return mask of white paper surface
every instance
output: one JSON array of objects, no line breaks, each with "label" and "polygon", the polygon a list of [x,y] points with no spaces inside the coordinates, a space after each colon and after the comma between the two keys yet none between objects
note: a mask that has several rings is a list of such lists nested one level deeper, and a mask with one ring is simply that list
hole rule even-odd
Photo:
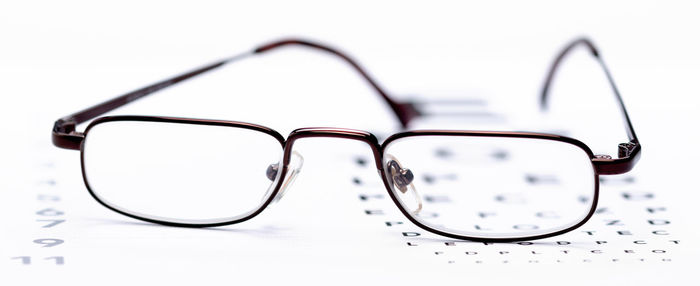
[{"label": "white paper surface", "polygon": [[[204,229],[173,228],[142,222],[114,213],[98,204],[87,192],[81,178],[79,152],[57,149],[50,144],[50,127],[56,118],[216,58],[243,50],[283,33],[306,35],[331,42],[356,56],[387,88],[402,98],[432,99],[457,98],[487,103],[464,108],[494,116],[486,118],[424,118],[411,128],[431,128],[557,131],[582,140],[596,152],[611,153],[625,138],[618,112],[604,81],[582,80],[585,72],[596,74],[596,66],[586,66],[583,56],[579,68],[563,78],[559,95],[577,90],[576,86],[567,90],[565,83],[583,82],[604,92],[571,94],[570,99],[554,98],[550,115],[540,115],[536,109],[538,85],[553,53],[581,28],[569,22],[567,28],[532,37],[542,40],[542,44],[524,43],[522,49],[494,49],[465,42],[426,44],[431,39],[447,39],[422,30],[424,43],[398,49],[411,38],[399,32],[402,40],[369,43],[338,36],[308,21],[286,29],[265,26],[238,41],[224,40],[221,48],[183,44],[186,48],[170,51],[159,45],[164,57],[147,60],[157,47],[136,48],[136,40],[130,38],[122,56],[99,43],[79,39],[92,29],[65,32],[66,39],[55,39],[56,48],[70,56],[31,53],[43,39],[28,40],[17,31],[2,31],[14,39],[23,39],[28,44],[8,46],[3,53],[3,136],[0,193],[0,284],[179,284],[407,284],[466,284],[483,283],[594,284],[632,283],[650,285],[662,283],[693,285],[697,280],[691,273],[698,258],[697,202],[699,198],[694,164],[700,159],[692,147],[698,136],[692,132],[699,108],[691,74],[697,74],[698,57],[681,60],[686,50],[665,58],[657,56],[637,67],[638,54],[669,53],[674,48],[651,45],[640,51],[632,49],[644,33],[634,32],[628,41],[618,40],[619,31],[607,31],[602,24],[588,24],[595,39],[605,44],[601,48],[625,99],[644,149],[640,162],[630,174],[602,177],[598,210],[587,224],[567,234],[531,242],[491,244],[454,240],[431,234],[411,224],[394,205],[374,168],[370,149],[364,143],[329,139],[301,140],[295,147],[306,158],[301,174],[284,198],[251,220],[236,225]],[[397,130],[393,117],[365,84],[341,62],[297,48],[236,64],[140,101],[110,114],[164,115],[246,121],[270,126],[285,135],[295,128],[315,126],[347,127],[372,131],[383,137]],[[49,26],[28,23],[9,16],[2,20],[40,36],[62,35]],[[634,23],[643,23],[644,15],[673,14],[647,5],[640,8],[640,16],[630,16]],[[215,32],[186,35],[191,39],[215,43]],[[379,39],[381,32],[364,25],[360,29]],[[486,36],[492,48],[507,40]],[[83,27],[79,19],[56,27]],[[620,28],[606,12],[601,21]],[[93,48],[70,52],[79,42]],[[680,38],[654,31],[661,40]],[[110,25],[106,29],[119,36],[121,30]],[[544,19],[528,27],[549,26]],[[477,52],[459,54],[470,45]],[[491,34],[509,30],[497,25]],[[142,23],[149,23],[145,16],[136,18]],[[371,162],[363,167],[357,159]],[[341,24],[342,31],[355,31]],[[130,25],[125,31],[139,31]],[[499,59],[499,52],[510,55]]]}]

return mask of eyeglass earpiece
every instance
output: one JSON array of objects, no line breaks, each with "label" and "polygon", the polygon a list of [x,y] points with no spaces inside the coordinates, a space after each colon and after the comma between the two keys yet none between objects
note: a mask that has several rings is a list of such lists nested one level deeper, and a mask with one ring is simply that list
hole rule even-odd
[{"label": "eyeglass earpiece", "polygon": [[387,176],[390,184],[399,191],[401,195],[413,196],[416,204],[415,209],[411,212],[417,216],[422,209],[422,199],[420,195],[413,184],[414,176],[413,172],[407,168],[403,168],[397,159],[393,155],[386,155],[389,159],[386,166],[387,170]]}]

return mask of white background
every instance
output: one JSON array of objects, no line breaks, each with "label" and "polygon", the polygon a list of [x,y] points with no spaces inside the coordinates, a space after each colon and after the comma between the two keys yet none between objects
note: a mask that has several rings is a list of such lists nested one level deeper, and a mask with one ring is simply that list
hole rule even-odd
[{"label": "white background", "polygon": [[[694,150],[700,102],[700,50],[698,6],[690,1],[587,1],[583,2],[543,1],[491,1],[482,4],[459,2],[434,1],[419,3],[403,1],[388,2],[366,1],[338,2],[200,1],[196,3],[127,1],[107,3],[91,1],[3,1],[0,5],[0,103],[3,172],[0,181],[5,191],[13,177],[24,176],[10,167],[27,159],[24,150],[34,138],[48,138],[53,119],[200,64],[251,49],[260,43],[284,37],[303,37],[332,44],[355,56],[386,88],[398,96],[487,97],[505,108],[536,111],[537,92],[552,57],[565,42],[583,34],[596,41],[617,82],[645,150],[639,167],[654,171],[656,187],[672,182],[674,187],[667,190],[671,200],[690,202],[699,200],[696,165],[700,158]],[[339,62],[300,49],[272,54],[255,62],[246,63],[172,92],[172,97],[157,95],[119,113],[185,116],[260,122],[286,134],[297,126],[333,126],[388,131],[397,124],[361,80]],[[571,100],[579,112],[612,105],[611,98],[593,96],[579,101]],[[653,276],[648,268],[642,280],[663,282],[672,272],[668,268]],[[622,279],[618,271],[598,269],[601,279]],[[677,210],[690,221],[698,216],[697,211],[688,207]],[[61,155],[77,166],[77,153],[57,150]],[[443,278],[460,281],[458,273],[444,273]],[[311,165],[322,153],[304,155]],[[482,279],[499,271],[493,269],[480,274]],[[251,276],[264,276],[260,268],[254,268]],[[1,220],[13,219],[6,209]],[[360,276],[350,274],[354,281],[366,281]],[[79,183],[79,172],[69,174]],[[305,173],[309,185],[314,173]],[[619,131],[619,121],[609,127]],[[308,67],[300,71],[287,66]],[[607,129],[605,124],[591,130]],[[697,239],[697,231],[688,230]],[[601,140],[606,145],[618,143]]]}]

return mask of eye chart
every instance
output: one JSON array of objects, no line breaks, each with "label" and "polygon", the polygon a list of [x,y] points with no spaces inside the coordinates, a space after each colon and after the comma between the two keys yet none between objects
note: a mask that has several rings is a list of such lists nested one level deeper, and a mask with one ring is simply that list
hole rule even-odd
[{"label": "eye chart", "polygon": [[[462,280],[517,282],[524,277],[547,277],[571,284],[569,277],[580,277],[582,268],[593,278],[611,279],[623,274],[636,273],[624,278],[649,284],[687,275],[697,254],[693,233],[694,217],[686,215],[692,207],[692,200],[684,200],[677,191],[695,188],[669,179],[674,177],[657,168],[668,165],[660,161],[653,136],[642,136],[646,151],[634,172],[619,176],[601,176],[597,210],[586,224],[568,233],[546,239],[505,243],[484,243],[452,239],[432,234],[411,223],[399,210],[389,196],[378,174],[369,148],[364,143],[327,139],[301,140],[294,148],[306,159],[300,175],[283,198],[249,221],[224,227],[197,229],[169,227],[138,221],[115,213],[98,204],[88,193],[82,181],[78,152],[56,149],[49,143],[47,123],[56,119],[49,115],[35,114],[25,133],[17,132],[22,139],[5,156],[9,163],[1,165],[3,176],[0,203],[2,238],[0,253],[1,284],[22,282],[67,284],[75,279],[118,285],[150,281],[177,284],[245,282],[250,284],[261,279],[271,283],[285,283],[292,279],[322,283],[342,278],[341,284],[358,284],[379,281],[408,284],[421,284]],[[486,144],[467,149],[479,151],[465,154],[457,145],[439,144],[424,150],[425,159],[440,162],[437,168],[424,169],[396,152],[397,159],[415,172],[415,181],[422,206],[421,215],[427,221],[446,216],[441,210],[456,210],[452,205],[462,199],[451,193],[429,192],[460,184],[471,174],[478,174],[478,167],[469,171],[449,167],[450,162],[473,161],[478,166],[512,163],[516,154],[510,146]],[[496,229],[493,221],[528,199],[508,191],[489,193],[469,214],[469,229],[474,230]],[[544,189],[561,186],[567,179],[545,170],[512,172],[518,183],[530,189]],[[525,232],[538,229],[565,213],[566,209],[543,209],[533,209],[529,221],[506,219],[503,227]],[[461,126],[498,125],[508,122],[507,112],[492,112],[482,100],[468,102],[471,113]],[[574,201],[576,207],[590,203],[591,195],[575,193],[566,198]],[[384,129],[378,136],[387,138]],[[618,141],[602,140],[611,145]],[[170,98],[159,95],[165,103]],[[492,177],[484,182],[497,182]]]},{"label": "eye chart", "polygon": [[[397,243],[402,245],[408,251],[416,252],[431,258],[433,262],[454,265],[504,265],[508,264],[525,265],[578,265],[603,264],[612,266],[619,265],[676,265],[683,268],[685,244],[693,242],[683,238],[683,228],[678,224],[679,216],[677,211],[664,195],[664,191],[655,190],[646,183],[645,169],[639,168],[627,174],[615,176],[600,176],[599,198],[598,205],[593,215],[586,224],[566,234],[540,240],[505,243],[489,243],[462,241],[438,236],[415,226],[400,213],[393,210],[395,206],[381,182],[373,179],[376,175],[371,157],[359,156],[348,159],[353,175],[348,178],[366,217],[369,222],[383,226],[401,238]],[[473,231],[484,229],[497,214],[524,202],[526,198],[518,194],[494,194],[474,210]],[[449,194],[434,195],[429,193],[422,196],[423,209],[439,210],[420,214],[426,222],[439,217],[441,209],[449,209],[454,202]],[[465,175],[448,168],[442,172],[426,172],[415,177],[424,186],[456,184]],[[544,209],[532,213],[533,220],[526,224],[517,224],[518,218],[510,218],[510,223],[504,227],[516,230],[530,229],[536,230],[556,217],[557,213]],[[525,184],[539,189],[562,183],[558,177],[545,174],[536,174],[525,171],[519,175]],[[509,150],[494,148],[480,153],[491,161],[509,161]],[[449,148],[438,147],[430,152],[436,161],[448,159],[460,155]],[[585,204],[591,197],[579,196],[579,203]],[[490,166],[482,161],[483,166]]]},{"label": "eye chart", "polygon": [[[680,251],[678,246],[684,243],[673,224],[673,209],[658,198],[658,193],[643,188],[635,174],[611,178],[601,177],[601,202],[590,221],[578,229],[563,235],[547,239],[509,243],[481,243],[442,238],[415,227],[405,217],[386,215],[389,203],[379,203],[390,201],[382,183],[366,183],[367,176],[376,176],[364,157],[357,157],[354,161],[354,176],[350,179],[357,194],[357,198],[365,208],[363,212],[376,224],[381,224],[403,238],[397,243],[447,264],[505,264],[509,263],[544,264],[558,263],[563,264],[607,263],[673,263],[674,253]],[[419,179],[431,184],[437,184],[441,180],[459,180],[456,176],[448,173],[425,176]],[[427,205],[450,204],[449,196],[432,197],[426,196],[422,201]],[[496,196],[493,200],[507,205],[508,198]],[[542,180],[552,180],[552,178],[531,178],[531,184],[538,184]],[[485,219],[496,211],[483,211],[478,214]],[[537,228],[537,225],[513,225],[514,228]],[[543,212],[540,216],[545,221],[548,214]],[[431,213],[427,215],[438,217],[440,213]]]},{"label": "eye chart", "polygon": [[[347,282],[386,278],[388,274],[406,275],[409,267],[419,267],[427,272],[402,279],[408,282],[443,280],[452,282],[466,271],[479,271],[486,280],[505,267],[513,271],[546,272],[555,267],[562,278],[580,267],[595,267],[607,275],[615,275],[610,269],[672,269],[687,269],[689,239],[679,223],[678,208],[663,192],[646,186],[644,173],[636,171],[622,176],[601,176],[600,199],[596,212],[585,225],[566,234],[546,239],[508,243],[485,243],[456,240],[435,235],[414,225],[403,216],[391,200],[377,174],[372,157],[364,147],[339,151],[318,165],[334,165],[332,169],[309,166],[302,172],[317,175],[300,181],[280,203],[271,207],[260,216],[243,224],[213,229],[185,229],[159,226],[132,220],[104,209],[90,198],[79,180],[65,179],[77,176],[79,169],[72,153],[55,152],[40,137],[31,144],[38,151],[18,168],[32,170],[31,175],[12,178],[8,187],[19,191],[5,193],[3,212],[12,219],[3,221],[2,269],[13,272],[11,281],[29,281],[27,277],[48,281],[54,279],[46,273],[67,279],[80,273],[87,279],[99,279],[117,269],[129,274],[111,281],[118,285],[157,273],[164,275],[173,271],[199,275],[209,275],[234,268],[236,274],[251,280],[271,268],[285,274],[272,280],[284,279],[284,275],[295,276],[312,268],[328,270],[318,276],[320,280],[362,271],[366,276],[352,276]],[[448,172],[433,172],[416,175],[422,185],[437,185],[460,180],[460,175]],[[425,210],[434,210],[454,202],[449,195],[434,196],[421,194]],[[523,172],[521,180],[532,186],[555,184],[560,178]],[[508,161],[508,150],[489,149],[487,160]],[[509,205],[523,198],[495,195],[492,206]],[[430,155],[443,159],[459,155],[449,148],[436,148]],[[485,221],[499,210],[484,208],[475,214]],[[539,221],[511,226],[515,228],[537,228]],[[536,217],[544,223],[554,214],[543,212]],[[328,147],[327,141],[299,151]],[[421,214],[429,218],[441,216],[439,212],[430,211]],[[332,184],[319,183],[324,188],[316,188],[310,183],[320,181]]]}]

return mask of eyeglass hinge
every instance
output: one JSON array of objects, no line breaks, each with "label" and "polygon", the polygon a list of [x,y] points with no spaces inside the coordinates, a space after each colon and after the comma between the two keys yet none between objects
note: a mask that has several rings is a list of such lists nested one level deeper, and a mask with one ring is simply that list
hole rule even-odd
[{"label": "eyeglass hinge", "polygon": [[65,133],[69,133],[75,131],[76,123],[76,122],[70,119],[67,119],[64,118],[57,120],[54,125],[53,131],[56,132]]},{"label": "eyeglass hinge", "polygon": [[76,127],[76,121],[69,119],[60,119],[55,122],[52,132],[52,141],[55,146],[66,149],[79,150],[82,142],[84,138],[84,134],[79,132],[75,131]]},{"label": "eyeglass hinge", "polygon": [[631,142],[629,143],[622,143],[618,145],[618,158],[613,158],[608,155],[595,155],[593,161],[596,171],[600,175],[609,175],[622,174],[630,171],[639,159],[641,151],[641,145],[637,142]]},{"label": "eyeglass hinge", "polygon": [[637,144],[632,142],[627,142],[629,143],[620,143],[618,146],[618,158],[624,158],[629,157],[637,146]]}]

